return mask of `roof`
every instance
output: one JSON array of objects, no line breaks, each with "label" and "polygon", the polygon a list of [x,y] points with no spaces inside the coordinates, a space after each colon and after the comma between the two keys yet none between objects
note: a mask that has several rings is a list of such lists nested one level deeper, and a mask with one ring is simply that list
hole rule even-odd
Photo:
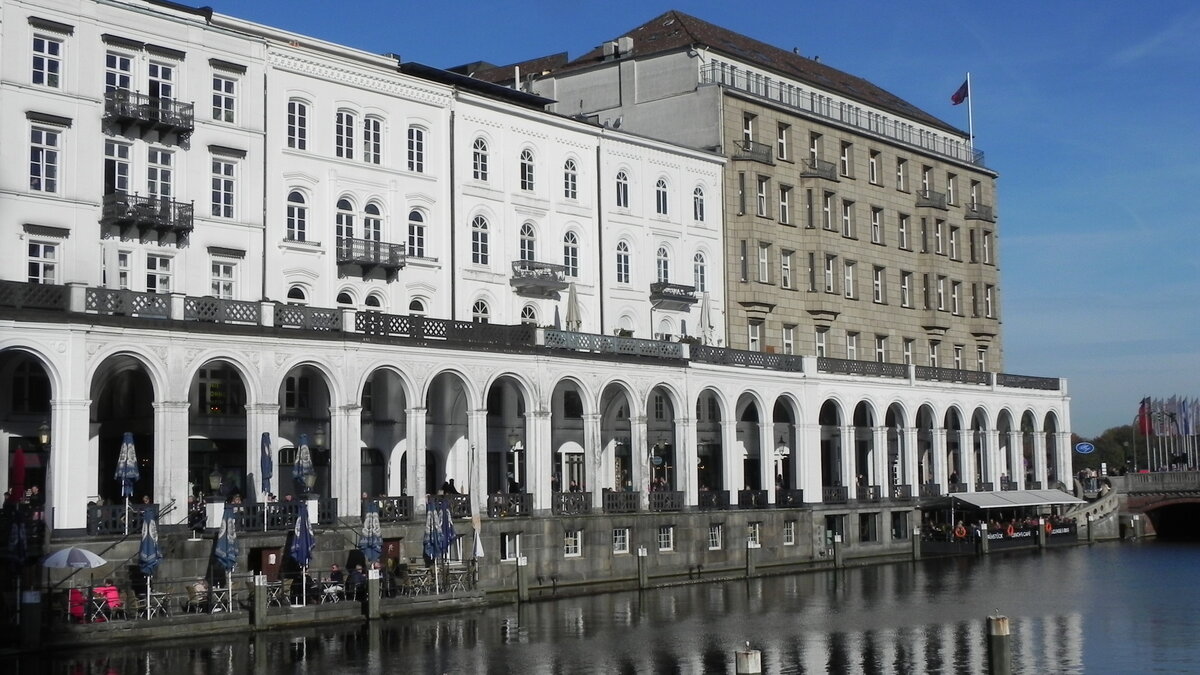
[{"label": "roof", "polygon": [[1027,490],[1017,491],[958,493],[950,495],[953,499],[981,509],[1006,508],[1086,503],[1084,501],[1060,490]]},{"label": "roof", "polygon": [[466,75],[414,62],[408,62],[399,65],[399,71],[405,74],[475,92],[483,95],[540,110],[551,104],[554,100],[470,77]]},{"label": "roof", "polygon": [[[621,58],[638,58],[671,51],[702,46],[776,73],[903,117],[964,136],[966,133],[862,78],[849,74],[793,52],[770,45],[675,10],[671,10],[624,34],[633,40],[632,50],[621,54]],[[604,47],[600,46],[556,69],[562,71],[584,68],[604,62]]]},{"label": "roof", "polygon": [[539,57],[511,64],[500,66],[483,61],[478,61],[448,69],[449,71],[465,75],[477,79],[494,83],[511,83],[514,77],[514,69],[519,69],[522,77],[529,76],[538,77],[548,72],[552,72],[561,68],[568,63],[568,55],[565,51],[554,54]]}]

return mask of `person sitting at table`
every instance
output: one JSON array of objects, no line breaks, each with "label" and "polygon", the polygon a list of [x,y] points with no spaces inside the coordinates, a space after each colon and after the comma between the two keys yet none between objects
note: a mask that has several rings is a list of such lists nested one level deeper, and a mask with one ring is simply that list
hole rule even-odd
[{"label": "person sitting at table", "polygon": [[97,620],[104,620],[112,615],[113,611],[119,609],[122,604],[120,593],[118,589],[111,578],[106,578],[103,586],[96,587],[93,591],[95,597],[99,598],[103,602],[101,612],[102,618]]},{"label": "person sitting at table", "polygon": [[339,584],[343,583],[344,579],[344,574],[337,564],[335,563],[331,565],[328,580],[331,582]]},{"label": "person sitting at table", "polygon": [[347,592],[353,598],[359,598],[364,596],[363,591],[366,581],[366,576],[361,565],[357,565],[350,572],[347,585]]}]

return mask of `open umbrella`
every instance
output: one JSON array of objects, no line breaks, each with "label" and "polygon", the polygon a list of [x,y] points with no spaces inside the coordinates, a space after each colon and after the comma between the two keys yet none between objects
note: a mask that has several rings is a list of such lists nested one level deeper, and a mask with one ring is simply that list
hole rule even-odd
[{"label": "open umbrella", "polygon": [[359,541],[359,546],[368,562],[377,562],[382,554],[383,543],[382,532],[377,503],[372,499],[368,502],[362,523],[362,534]]},{"label": "open umbrella", "polygon": [[293,478],[298,488],[302,489],[305,494],[311,490],[311,486],[315,472],[308,444],[308,438],[306,434],[300,435],[300,445],[295,462],[292,470]]},{"label": "open umbrella", "polygon": [[147,577],[146,590],[148,596],[150,591],[150,579],[154,574],[162,558],[157,528],[158,522],[158,507],[154,505],[148,505],[143,510],[142,534],[138,554],[138,563],[140,571]]},{"label": "open umbrella", "polygon": [[261,437],[260,454],[261,486],[264,495],[271,493],[271,480],[273,477],[273,463],[271,453],[271,441],[269,432],[263,432]]},{"label": "open umbrella", "polygon": [[565,322],[566,330],[576,332],[580,330],[582,325],[582,317],[575,283],[571,282],[568,288],[568,293]]},{"label": "open umbrella", "polygon": [[702,343],[707,345],[713,343],[713,329],[711,317],[711,304],[708,292],[702,293],[699,319]]},{"label": "open umbrella", "polygon": [[121,493],[125,500],[125,534],[128,534],[129,508],[129,499],[133,492],[133,485],[140,477],[140,472],[138,468],[137,457],[132,433],[126,432],[123,437],[114,478],[121,482]]},{"label": "open umbrella", "polygon": [[214,547],[213,556],[226,572],[226,588],[230,587],[229,578],[237,563],[240,551],[237,535],[237,509],[231,504],[226,504],[218,534]]},{"label": "open umbrella", "polygon": [[25,452],[23,446],[18,445],[12,457],[12,463],[9,476],[10,490],[10,501],[17,502],[21,500],[24,494],[26,477],[26,461]]},{"label": "open umbrella", "polygon": [[299,516],[296,521],[292,545],[290,552],[291,556],[302,569],[301,583],[303,596],[303,604],[307,604],[307,569],[312,560],[312,552],[315,546],[315,540],[307,505],[302,503],[298,511]]},{"label": "open umbrella", "polygon": [[76,547],[70,547],[51,554],[45,557],[42,563],[43,567],[64,569],[66,568],[87,569],[100,567],[108,563],[104,558],[88,550]]}]

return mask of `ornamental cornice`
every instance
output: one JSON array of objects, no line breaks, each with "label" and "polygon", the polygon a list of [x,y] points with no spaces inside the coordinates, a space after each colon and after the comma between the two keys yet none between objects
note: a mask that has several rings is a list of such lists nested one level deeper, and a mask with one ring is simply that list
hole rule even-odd
[{"label": "ornamental cornice", "polygon": [[470,123],[498,130],[503,129],[503,125],[501,121],[490,118],[464,114],[460,120],[464,123]]},{"label": "ornamental cornice", "polygon": [[418,86],[410,82],[401,83],[391,78],[365,73],[361,70],[338,65],[330,61],[271,51],[266,59],[269,65],[282,70],[350,85],[356,87],[388,94],[399,98],[428,104],[444,108],[449,107],[452,99],[448,92],[443,92],[432,88]]}]

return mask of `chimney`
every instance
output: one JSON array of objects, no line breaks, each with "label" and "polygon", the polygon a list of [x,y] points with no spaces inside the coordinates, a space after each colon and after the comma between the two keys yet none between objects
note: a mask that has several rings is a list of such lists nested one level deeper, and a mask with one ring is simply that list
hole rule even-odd
[{"label": "chimney", "polygon": [[632,52],[633,46],[633,38],[630,36],[624,36],[619,38],[617,43],[618,55],[623,56],[627,55]]}]

